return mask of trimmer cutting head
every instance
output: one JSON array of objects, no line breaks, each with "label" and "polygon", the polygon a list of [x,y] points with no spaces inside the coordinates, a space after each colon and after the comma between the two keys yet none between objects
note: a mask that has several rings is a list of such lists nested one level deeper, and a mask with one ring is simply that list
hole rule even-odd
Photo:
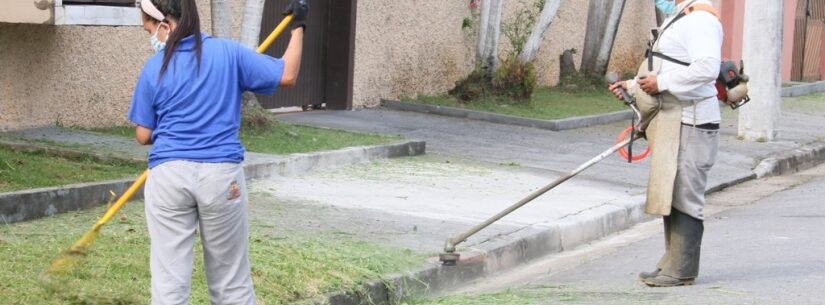
[{"label": "trimmer cutting head", "polygon": [[446,266],[455,266],[460,258],[460,253],[451,252],[449,253],[443,253],[439,254],[439,259],[445,267]]}]

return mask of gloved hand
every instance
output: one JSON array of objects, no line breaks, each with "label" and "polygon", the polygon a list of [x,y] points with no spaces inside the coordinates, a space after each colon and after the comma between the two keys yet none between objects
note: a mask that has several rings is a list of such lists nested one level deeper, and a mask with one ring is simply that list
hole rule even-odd
[{"label": "gloved hand", "polygon": [[309,11],[309,7],[308,0],[293,0],[286,9],[283,13],[284,16],[291,14],[293,18],[292,21],[293,29],[300,27],[304,29],[306,28],[306,19],[308,15]]}]

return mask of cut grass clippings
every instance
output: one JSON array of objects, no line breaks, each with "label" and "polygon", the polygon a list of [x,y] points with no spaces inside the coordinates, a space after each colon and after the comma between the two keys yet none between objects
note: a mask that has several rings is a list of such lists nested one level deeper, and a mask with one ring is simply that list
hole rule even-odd
[{"label": "cut grass clippings", "polygon": [[[129,202],[122,211],[125,220],[118,217],[102,228],[100,236],[70,273],[45,276],[41,273],[57,256],[85,232],[104,211],[105,207],[62,214],[52,217],[29,222],[10,225],[0,224],[0,290],[0,299],[4,305],[32,304],[45,305],[72,304],[148,304],[150,296],[149,243],[145,222],[142,202]],[[254,282],[259,303],[267,305],[292,304],[331,292],[345,290],[358,290],[366,282],[391,273],[411,270],[423,264],[424,256],[408,250],[388,248],[358,241],[343,239],[338,236],[306,236],[273,233],[271,228],[264,228],[253,223],[250,228],[250,256]],[[198,241],[195,246],[194,272],[190,304],[209,304],[203,265],[201,246]]]},{"label": "cut grass clippings", "polygon": [[44,187],[50,187],[78,183],[117,179],[136,176],[146,168],[133,162],[119,161],[100,162],[91,158],[87,159],[71,159],[34,152],[21,152],[0,146],[0,192],[7,192]]},{"label": "cut grass clippings", "polygon": [[552,120],[580,116],[601,114],[629,109],[623,103],[615,98],[607,89],[568,93],[556,88],[540,88],[535,90],[529,102],[524,104],[512,103],[504,103],[494,98],[486,97],[470,102],[463,102],[451,96],[439,96],[433,97],[421,96],[416,99],[404,99],[402,101],[459,108],[503,114],[536,119]]},{"label": "cut grass clippings", "polygon": [[[270,130],[241,130],[240,139],[247,151],[260,153],[281,154],[302,153],[337,149],[355,146],[364,146],[385,144],[397,141],[402,138],[381,135],[357,133],[340,130],[319,128],[281,123],[279,122]],[[114,127],[110,128],[93,129],[89,131],[99,132],[112,135],[134,137],[134,127]]]},{"label": "cut grass clippings", "polygon": [[491,304],[500,305],[533,305],[556,304],[636,304],[670,304],[667,300],[663,299],[662,293],[643,290],[617,290],[603,289],[581,288],[574,286],[556,286],[547,285],[518,288],[495,293],[483,294],[464,294],[445,297],[437,299],[412,301],[401,305],[487,305]]},{"label": "cut grass clippings", "polygon": [[491,304],[502,305],[535,305],[552,304],[547,301],[551,299],[550,292],[542,289],[528,289],[510,290],[491,294],[471,295],[465,294],[457,295],[431,300],[425,300],[415,301],[408,303],[404,303],[401,305],[487,305]]}]

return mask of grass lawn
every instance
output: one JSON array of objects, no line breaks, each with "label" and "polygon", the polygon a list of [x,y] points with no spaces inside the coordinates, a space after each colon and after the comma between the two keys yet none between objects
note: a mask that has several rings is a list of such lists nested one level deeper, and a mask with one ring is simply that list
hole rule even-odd
[{"label": "grass lawn", "polygon": [[825,108],[825,93],[816,93],[808,95],[796,97],[787,97],[783,98],[782,106],[782,110],[786,111],[807,113],[822,112]]},{"label": "grass lawn", "polygon": [[20,152],[0,146],[0,192],[6,192],[43,187],[56,186],[77,183],[107,180],[138,176],[146,167],[134,163],[115,161],[101,163],[91,159],[68,159],[49,155],[42,153],[30,153]]},{"label": "grass lawn", "polygon": [[[149,249],[142,202],[129,202],[122,211],[123,219],[120,214],[104,227],[97,241],[88,249],[87,254],[69,273],[45,276],[42,272],[62,250],[67,248],[88,229],[105,211],[104,207],[62,214],[34,221],[9,225],[0,224],[0,289],[0,303],[5,305],[30,304],[47,305],[70,304],[148,304],[150,295]],[[379,278],[389,273],[412,270],[423,263],[424,255],[401,249],[388,248],[335,236],[302,236],[284,233],[251,220],[250,231],[250,256],[258,303],[262,305],[291,304],[335,291],[358,289],[362,283]],[[208,296],[199,242],[196,246],[192,294],[190,304],[208,304]]]},{"label": "grass lawn", "polygon": [[[340,130],[318,128],[306,126],[278,123],[272,130],[262,131],[255,131],[241,130],[240,139],[246,150],[253,152],[275,154],[303,153],[316,151],[331,150],[354,146],[361,146],[385,144],[401,140],[402,138],[398,137],[370,134],[357,133]],[[115,127],[111,128],[92,129],[92,131],[114,135],[134,137],[134,127]]]},{"label": "grass lawn", "polygon": [[404,101],[468,109],[530,118],[551,120],[571,117],[607,113],[629,109],[624,104],[616,99],[607,89],[588,91],[577,93],[567,93],[555,88],[540,88],[535,90],[529,103],[523,104],[517,104],[501,103],[492,98],[484,98],[477,101],[465,103],[451,96],[441,96],[433,97],[421,96],[417,99],[403,99]]}]

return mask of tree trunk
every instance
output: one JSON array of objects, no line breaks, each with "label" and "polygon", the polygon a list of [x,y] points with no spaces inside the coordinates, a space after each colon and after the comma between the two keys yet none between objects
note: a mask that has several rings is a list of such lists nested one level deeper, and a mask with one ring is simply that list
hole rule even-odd
[{"label": "tree trunk", "polygon": [[589,6],[584,49],[582,55],[582,62],[580,71],[587,76],[596,77],[602,76],[606,70],[612,50],[625,2],[625,0],[591,0]]},{"label": "tree trunk", "polygon": [[480,64],[482,75],[487,79],[493,79],[498,62],[498,46],[500,34],[502,6],[502,0],[486,0],[481,2],[481,17],[478,47],[478,57]]},{"label": "tree trunk", "polygon": [[[265,1],[266,0],[245,0],[244,12],[241,26],[241,30],[239,39],[241,44],[254,50],[258,46],[261,28],[261,24]],[[243,92],[242,101],[244,111],[248,111],[249,108],[261,107],[259,102],[254,94],[250,92]]]},{"label": "tree trunk", "polygon": [[580,71],[584,72],[593,70],[595,65],[595,60],[597,55],[601,40],[604,34],[605,26],[610,0],[590,0],[589,4],[584,46],[583,45],[582,56]]},{"label": "tree trunk", "polygon": [[532,62],[536,57],[544,39],[544,34],[552,23],[557,13],[560,6],[561,0],[547,0],[542,10],[539,19],[535,24],[521,54],[519,54],[519,59],[521,63],[526,64]]},{"label": "tree trunk", "polygon": [[624,7],[625,0],[616,0],[611,2],[611,6],[607,22],[606,22],[604,34],[595,62],[594,69],[590,74],[592,76],[604,76],[607,70],[610,58]]},{"label": "tree trunk", "polygon": [[607,69],[607,66],[610,60],[610,54],[613,50],[613,44],[616,37],[616,33],[619,29],[619,22],[622,18],[622,12],[624,9],[625,0],[590,0],[590,4],[587,15],[587,30],[584,40],[584,49],[582,52],[582,62],[580,71],[585,75],[593,77],[601,77]]},{"label": "tree trunk", "polygon": [[563,51],[562,55],[560,55],[559,60],[560,61],[559,78],[560,82],[567,78],[571,77],[577,73],[574,60],[573,54],[575,54],[575,49],[568,49]]},{"label": "tree trunk", "polygon": [[210,0],[211,8],[211,17],[212,35],[216,37],[231,39],[231,10],[229,0]]},{"label": "tree trunk", "polygon": [[240,36],[240,43],[253,49],[257,48],[259,41],[263,11],[265,0],[245,0],[245,5]]}]

